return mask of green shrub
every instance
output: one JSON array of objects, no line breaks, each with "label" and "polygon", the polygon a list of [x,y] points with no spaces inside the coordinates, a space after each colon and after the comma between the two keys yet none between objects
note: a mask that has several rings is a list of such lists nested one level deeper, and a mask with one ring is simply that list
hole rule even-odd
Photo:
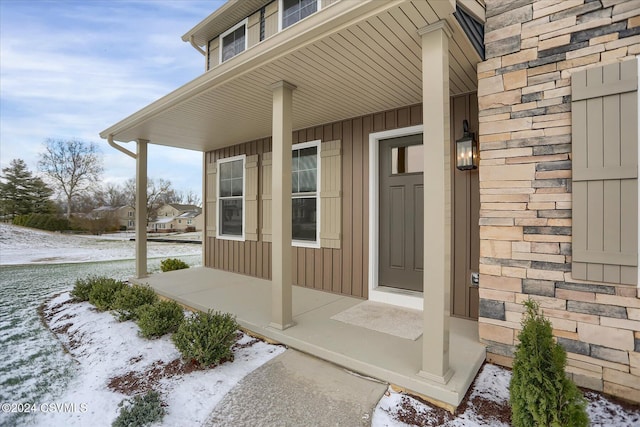
[{"label": "green shrub", "polygon": [[141,331],[141,335],[146,338],[159,337],[167,333],[176,331],[184,318],[184,313],[182,307],[174,301],[158,301],[155,303],[141,306],[138,310],[138,325]]},{"label": "green shrub", "polygon": [[161,263],[161,268],[162,272],[172,271],[177,270],[189,268],[189,265],[183,261],[179,259],[173,258],[167,258],[169,259],[162,260]]},{"label": "green shrub", "polygon": [[119,321],[124,321],[138,318],[137,312],[140,307],[147,304],[154,304],[158,299],[156,293],[147,285],[137,285],[127,286],[120,290],[116,295],[113,304],[113,308],[117,313]]},{"label": "green shrub", "polygon": [[510,385],[510,401],[512,409],[512,424],[516,427],[543,426],[569,426],[576,427],[589,425],[589,420],[586,411],[586,403],[581,393],[576,386],[565,374],[566,358],[566,351],[553,340],[551,322],[540,314],[538,304],[530,299],[524,302],[526,313],[522,323],[523,328],[518,337],[520,342],[517,346],[513,367],[513,373]]},{"label": "green shrub", "polygon": [[89,301],[90,293],[93,287],[94,282],[97,278],[95,276],[91,276],[85,279],[77,279],[74,285],[73,289],[70,293],[74,300],[79,302],[82,301]]},{"label": "green shrub", "polygon": [[164,417],[165,413],[159,393],[155,391],[149,391],[143,396],[137,395],[130,399],[126,399],[119,404],[120,409],[118,416],[111,426],[115,427],[138,427],[147,426],[159,421]]},{"label": "green shrub", "polygon": [[194,360],[204,367],[217,364],[226,359],[233,359],[232,346],[235,342],[238,325],[232,315],[209,311],[208,313],[199,312],[195,313],[184,321],[173,336],[172,340],[185,359]]},{"label": "green shrub", "polygon": [[117,293],[127,286],[125,283],[114,279],[103,277],[97,277],[93,279],[93,284],[89,296],[89,302],[95,306],[98,310],[103,311],[109,310],[113,308],[114,301]]}]

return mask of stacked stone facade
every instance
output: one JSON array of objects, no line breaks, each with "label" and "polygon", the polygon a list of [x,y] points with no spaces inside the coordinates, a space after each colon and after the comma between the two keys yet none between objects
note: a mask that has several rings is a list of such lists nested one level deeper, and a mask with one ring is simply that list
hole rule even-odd
[{"label": "stacked stone facade", "polygon": [[608,0],[486,0],[486,21],[485,32],[486,60],[478,65],[480,126],[480,270],[481,274],[479,331],[481,340],[486,343],[488,361],[511,366],[523,309],[522,302],[530,297],[537,300],[552,323],[555,337],[568,351],[567,371],[579,385],[640,402],[640,300],[637,287],[573,280],[571,272],[572,212],[571,175],[571,74],[576,71],[618,61],[635,60],[640,53],[640,1]]}]

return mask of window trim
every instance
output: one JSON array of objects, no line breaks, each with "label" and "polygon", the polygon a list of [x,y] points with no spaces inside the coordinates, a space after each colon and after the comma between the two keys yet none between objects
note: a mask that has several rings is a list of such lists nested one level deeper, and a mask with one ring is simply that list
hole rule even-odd
[{"label": "window trim", "polygon": [[[317,249],[321,248],[320,232],[321,222],[320,218],[321,212],[321,199],[320,195],[321,191],[321,140],[315,140],[306,142],[294,144],[292,146],[292,151],[313,147],[317,147],[317,162],[316,185],[316,241],[314,242],[299,240],[295,240],[292,235],[292,246],[295,247],[312,248]],[[293,200],[293,193],[291,193],[292,202]]]},{"label": "window trim", "polygon": [[[288,26],[283,28],[283,1],[285,0],[278,0],[278,32],[279,32],[290,27],[302,21],[308,17],[306,17]],[[322,9],[322,1],[320,0],[315,0],[316,2],[316,11],[310,15],[308,16],[310,16],[318,12]]]},{"label": "window trim", "polygon": [[[246,18],[240,22],[221,34],[220,34],[219,38],[218,49],[219,65],[237,56],[241,53],[247,50],[248,46],[248,18]],[[223,61],[224,37],[225,37],[235,31],[244,25],[245,29],[244,46],[242,51]]]},{"label": "window trim", "polygon": [[[216,238],[222,240],[245,241],[246,221],[246,154],[219,159],[216,162],[217,177],[216,178],[216,212],[215,216],[216,222]],[[242,160],[242,171],[243,183],[242,187],[243,191],[242,198],[242,235],[226,235],[222,234],[222,226],[220,222],[220,210],[222,207],[220,192],[221,169],[221,164],[235,161]]]}]

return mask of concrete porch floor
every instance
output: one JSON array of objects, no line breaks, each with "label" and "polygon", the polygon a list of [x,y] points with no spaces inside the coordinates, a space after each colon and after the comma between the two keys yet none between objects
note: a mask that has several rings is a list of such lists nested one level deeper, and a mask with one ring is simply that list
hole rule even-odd
[{"label": "concrete porch floor", "polygon": [[414,341],[347,324],[331,319],[334,315],[362,302],[360,299],[293,286],[293,315],[296,325],[283,331],[269,327],[271,311],[271,281],[203,267],[199,267],[153,275],[135,282],[149,284],[158,294],[174,300],[186,306],[202,311],[217,310],[234,314],[240,326],[247,330],[367,376],[379,379],[443,403],[445,407],[458,407],[485,358],[485,347],[479,342],[477,322],[451,317],[450,328],[450,366],[455,373],[447,384],[436,383],[417,375],[421,367],[422,336]]}]

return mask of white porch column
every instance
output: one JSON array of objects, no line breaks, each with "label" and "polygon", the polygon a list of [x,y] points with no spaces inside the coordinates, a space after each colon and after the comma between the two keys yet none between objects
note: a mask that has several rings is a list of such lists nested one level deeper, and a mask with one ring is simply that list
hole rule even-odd
[{"label": "white porch column", "polygon": [[441,383],[447,383],[453,373],[449,367],[449,339],[451,247],[451,192],[449,154],[450,146],[449,80],[448,41],[453,32],[446,21],[442,20],[418,30],[422,40],[423,119],[424,131],[424,224],[423,329],[422,368],[419,375]]},{"label": "white porch column", "polygon": [[291,198],[292,180],[291,176],[292,162],[292,92],[297,87],[283,80],[272,85],[273,95],[272,142],[272,309],[270,326],[283,330],[293,325],[292,308],[292,251],[291,247],[292,233],[292,205]]},{"label": "white porch column", "polygon": [[147,276],[147,234],[146,230],[147,224],[147,149],[148,141],[143,139],[137,139],[137,146],[136,169],[136,191],[135,214],[136,267],[136,278],[142,278]]}]

